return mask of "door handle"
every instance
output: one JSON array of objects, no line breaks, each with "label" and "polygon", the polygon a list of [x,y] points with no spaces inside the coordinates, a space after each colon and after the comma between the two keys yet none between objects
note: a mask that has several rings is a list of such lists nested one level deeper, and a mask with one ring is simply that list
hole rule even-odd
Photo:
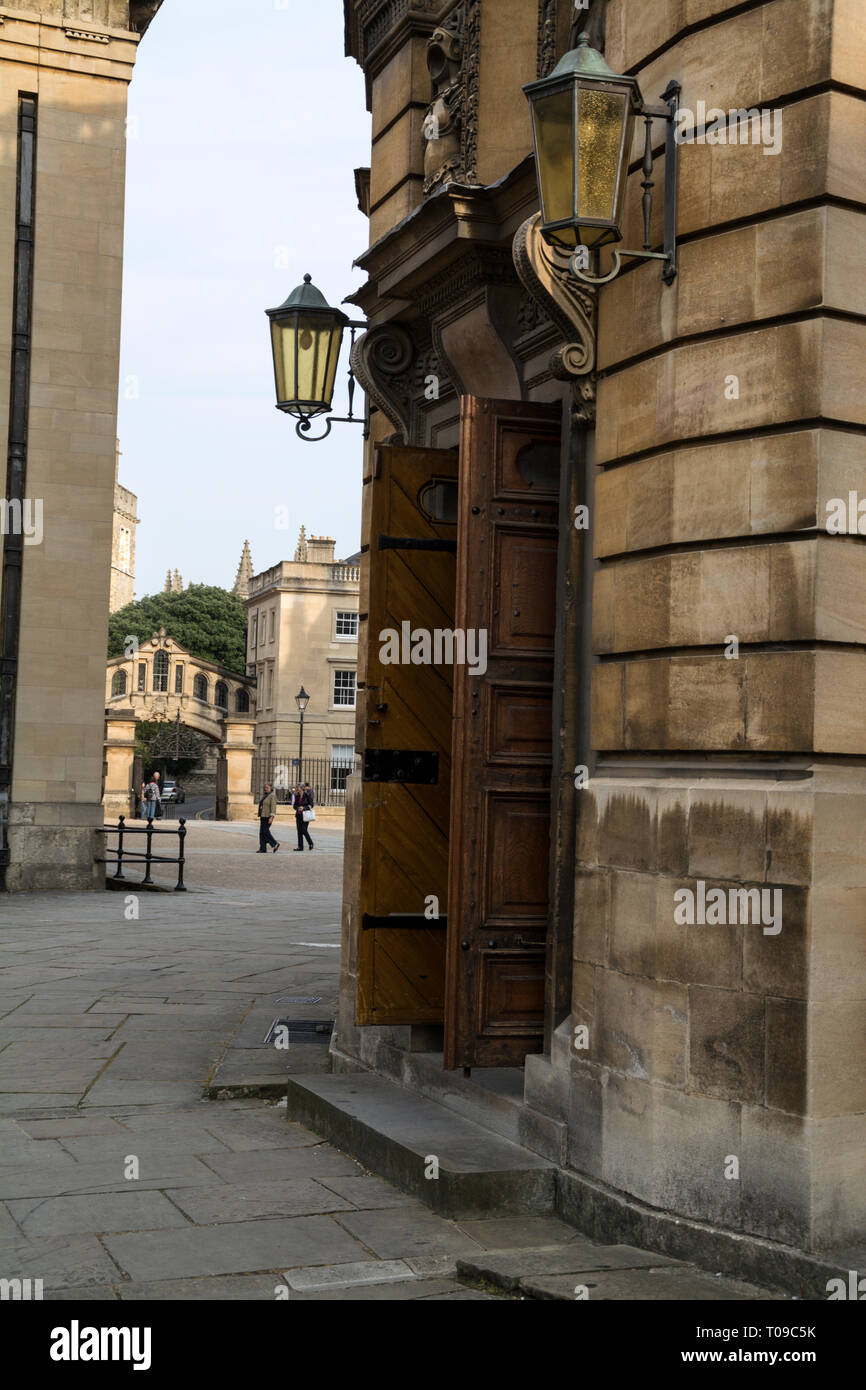
[{"label": "door handle", "polygon": [[538,940],[530,940],[518,935],[517,942],[517,946],[521,948],[532,949],[539,949],[543,947],[544,943]]}]

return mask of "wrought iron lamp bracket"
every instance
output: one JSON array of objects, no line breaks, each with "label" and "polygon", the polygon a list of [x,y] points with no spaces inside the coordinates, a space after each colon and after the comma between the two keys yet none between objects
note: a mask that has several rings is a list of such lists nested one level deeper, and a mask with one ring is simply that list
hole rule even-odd
[{"label": "wrought iron lamp bracket", "polygon": [[[659,260],[663,262],[662,279],[669,286],[677,276],[677,243],[676,230],[679,145],[676,138],[676,125],[681,89],[680,83],[671,80],[661,97],[663,106],[642,106],[639,115],[645,122],[645,139],[642,171],[644,238],[643,250],[621,249],[613,250],[613,268],[604,276],[591,274],[579,264],[583,258],[578,250],[570,259],[570,272],[584,284],[595,287],[610,282],[621,272],[623,257],[646,260]],[[654,160],[652,144],[652,124],[655,119],[664,119],[666,123],[664,201],[664,252],[650,251],[650,229],[653,201],[653,181]]]},{"label": "wrought iron lamp bracket", "polygon": [[359,424],[364,427],[364,439],[369,438],[369,411],[366,403],[363,415],[355,415],[354,410],[354,398],[356,386],[356,380],[352,363],[352,350],[355,344],[356,335],[359,330],[366,331],[368,327],[366,322],[350,321],[351,338],[348,375],[349,414],[345,417],[328,416],[324,422],[326,427],[323,433],[314,436],[310,433],[315,416],[303,416],[297,421],[296,430],[298,437],[306,442],[320,442],[327,438],[334,423],[346,423]]}]

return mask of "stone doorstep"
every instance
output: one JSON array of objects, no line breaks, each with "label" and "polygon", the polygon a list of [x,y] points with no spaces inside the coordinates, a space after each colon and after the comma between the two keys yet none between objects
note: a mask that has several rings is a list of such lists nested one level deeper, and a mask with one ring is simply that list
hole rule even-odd
[{"label": "stone doorstep", "polygon": [[[350,1075],[295,1075],[288,1078],[288,1114],[405,1191],[412,1193],[441,1216],[451,1217],[485,1216],[495,1212],[522,1215],[554,1213],[554,1165],[437,1103],[411,1093],[376,1074],[370,1072]],[[438,1162],[438,1178],[424,1176],[433,1157]]]},{"label": "stone doorstep", "polygon": [[[584,1175],[563,1168],[491,1131],[488,1108],[481,1107],[474,1120],[368,1070],[315,1076],[296,1074],[288,1078],[288,1119],[302,1123],[404,1191],[410,1192],[440,1215],[455,1219],[489,1216],[491,1212],[527,1215],[555,1214],[600,1246],[628,1246],[656,1254],[659,1265],[667,1258],[695,1266],[697,1271],[777,1291],[779,1296],[824,1301],[829,1278],[847,1279],[849,1268],[866,1267],[866,1252],[860,1252],[860,1265],[850,1263],[857,1252],[846,1251],[812,1254],[755,1236],[729,1231],[647,1206]],[[439,1179],[425,1179],[425,1166],[432,1155],[439,1161]]]},{"label": "stone doorstep", "polygon": [[[524,1103],[524,1068],[476,1068],[468,1078],[458,1071],[443,1070],[441,1053],[407,1052],[386,1042],[379,1042],[376,1055],[376,1072],[387,1076],[412,1092],[431,1100],[558,1165],[563,1161],[565,1153],[566,1125]],[[350,1060],[332,1045],[333,1070],[339,1073]]]}]

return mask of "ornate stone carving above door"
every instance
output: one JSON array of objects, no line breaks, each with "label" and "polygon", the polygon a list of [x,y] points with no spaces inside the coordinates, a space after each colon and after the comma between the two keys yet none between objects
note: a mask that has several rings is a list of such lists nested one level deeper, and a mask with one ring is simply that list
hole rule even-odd
[{"label": "ornate stone carving above door", "polygon": [[432,94],[423,125],[425,144],[425,195],[448,182],[471,184],[476,182],[478,101],[481,11],[480,0],[463,0],[431,35],[427,47],[427,63],[431,78]]},{"label": "ornate stone carving above door", "polygon": [[541,78],[549,75],[557,61],[557,24],[559,0],[539,0],[537,76]]}]

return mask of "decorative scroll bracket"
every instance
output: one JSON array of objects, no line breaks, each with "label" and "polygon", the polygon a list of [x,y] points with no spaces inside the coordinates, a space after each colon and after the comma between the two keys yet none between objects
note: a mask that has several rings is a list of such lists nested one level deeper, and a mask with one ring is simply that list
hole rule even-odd
[{"label": "decorative scroll bracket", "polygon": [[565,339],[565,344],[553,354],[549,368],[556,379],[574,382],[576,418],[591,421],[595,411],[596,317],[596,297],[594,291],[577,281],[571,271],[569,253],[547,243],[541,234],[541,214],[537,213],[523,224],[516,234],[513,245],[513,259],[518,276],[526,291],[540,306]]},{"label": "decorative scroll bracket", "polygon": [[415,358],[415,346],[407,330],[399,324],[393,323],[370,329],[358,338],[352,350],[351,365],[355,376],[371,402],[377,407],[394,426],[398,436],[390,442],[407,444],[410,439],[410,401],[402,390],[400,378],[405,378]]}]

